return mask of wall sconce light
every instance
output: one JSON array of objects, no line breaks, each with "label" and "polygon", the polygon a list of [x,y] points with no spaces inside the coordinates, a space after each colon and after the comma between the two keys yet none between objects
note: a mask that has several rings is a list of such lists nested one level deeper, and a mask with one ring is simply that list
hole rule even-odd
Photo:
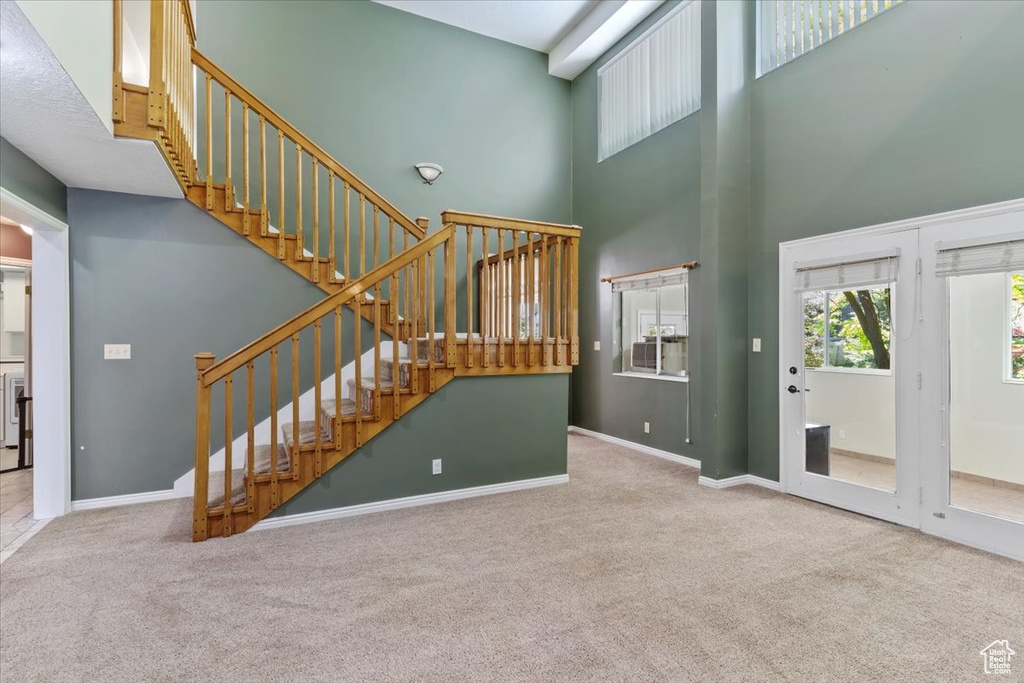
[{"label": "wall sconce light", "polygon": [[440,165],[433,163],[416,163],[415,167],[420,176],[423,180],[425,184],[432,185],[435,180],[443,173],[443,169]]}]

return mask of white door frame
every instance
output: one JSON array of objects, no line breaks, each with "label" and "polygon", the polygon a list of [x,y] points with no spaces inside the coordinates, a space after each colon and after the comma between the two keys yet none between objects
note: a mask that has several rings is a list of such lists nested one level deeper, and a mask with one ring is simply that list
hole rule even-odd
[{"label": "white door frame", "polygon": [[[825,244],[855,237],[892,234],[914,229],[965,222],[972,220],[1024,211],[1024,198],[904,220],[781,243],[779,254],[779,329],[780,333],[778,387],[780,394],[779,417],[780,430],[779,437],[779,459],[780,489],[785,492],[793,493],[797,485],[791,473],[787,473],[786,461],[785,400],[784,388],[788,383],[786,345],[781,337],[786,331],[786,312],[783,304],[792,293],[787,287],[786,271],[789,266],[789,257],[794,249],[816,244]],[[932,524],[921,526],[926,532],[933,533]],[[939,367],[930,362],[927,368]],[[920,466],[919,453],[915,465]],[[961,542],[968,542],[961,538],[956,538]],[[923,514],[919,505],[918,514]],[[994,548],[982,547],[988,551]]]},{"label": "white door frame", "polygon": [[46,519],[66,514],[70,509],[70,456],[71,452],[70,423],[70,306],[68,224],[40,209],[4,188],[0,188],[0,211],[5,216],[32,229],[32,332],[31,337],[34,456],[33,475],[34,499],[33,512],[35,519]]}]

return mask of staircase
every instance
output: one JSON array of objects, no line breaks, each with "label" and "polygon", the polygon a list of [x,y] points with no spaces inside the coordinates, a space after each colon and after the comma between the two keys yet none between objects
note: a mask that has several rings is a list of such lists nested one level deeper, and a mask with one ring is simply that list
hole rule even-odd
[{"label": "staircase", "polygon": [[[430,234],[428,219],[411,220],[197,50],[189,0],[150,0],[150,83],[126,83],[122,75],[122,0],[115,0],[114,134],[153,141],[162,151],[188,199],[259,248],[323,290],[327,297],[222,360],[204,352],[196,355],[197,384],[193,540],[246,531],[454,379],[463,376],[565,373],[578,363],[578,227],[452,211],[441,213],[441,228]],[[214,427],[223,432],[223,459],[211,465],[211,438]],[[269,416],[269,436],[257,442],[257,414]],[[256,393],[268,399],[268,410],[258,411]]]}]

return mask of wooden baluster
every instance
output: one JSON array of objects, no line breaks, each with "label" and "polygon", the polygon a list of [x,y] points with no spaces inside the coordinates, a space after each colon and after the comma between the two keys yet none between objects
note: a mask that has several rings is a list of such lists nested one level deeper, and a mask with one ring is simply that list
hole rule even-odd
[{"label": "wooden baluster", "polygon": [[278,374],[277,369],[278,349],[275,345],[270,351],[269,369],[270,383],[270,416],[271,426],[270,443],[271,451],[270,455],[271,509],[275,509],[280,505],[279,486],[278,481],[279,477],[278,472],[279,467],[278,458],[279,451],[278,446]]},{"label": "wooden baluster", "polygon": [[213,170],[212,111],[212,76],[207,72],[205,82],[205,111],[206,117],[205,121],[206,139],[206,188],[205,207],[207,211],[212,211],[214,207],[213,196],[213,182],[212,184]]},{"label": "wooden baluster", "polygon": [[389,216],[389,260],[394,257],[395,228],[395,222],[394,218]]},{"label": "wooden baluster", "polygon": [[224,454],[224,478],[223,493],[224,493],[222,534],[226,537],[231,535],[232,490],[233,478],[232,474],[233,432],[232,420],[233,416],[233,377],[229,375],[224,379],[225,393],[225,428],[224,437],[225,441]]},{"label": "wooden baluster", "polygon": [[555,328],[555,365],[562,365],[561,343],[563,337],[561,300],[562,284],[562,236],[557,236],[555,241],[554,254],[554,276],[553,280],[554,288],[554,313],[553,317]]},{"label": "wooden baluster", "polygon": [[489,367],[489,348],[488,339],[491,335],[491,299],[490,292],[491,284],[488,245],[488,228],[482,228],[482,265],[480,269],[481,287],[480,304],[481,308],[480,315],[482,362],[483,367]]},{"label": "wooden baluster", "polygon": [[365,213],[365,198],[360,192],[359,197],[359,245],[359,273],[360,277],[366,273],[365,264],[366,266],[366,236]]},{"label": "wooden baluster", "polygon": [[[328,256],[329,276],[328,281],[332,283],[336,282],[336,246],[335,242],[336,238],[335,223],[335,196],[334,181],[335,177],[333,169],[329,169],[329,251]],[[335,399],[340,400],[340,395]]]},{"label": "wooden baluster", "polygon": [[267,161],[265,121],[265,116],[261,114],[259,119],[260,153],[260,195],[261,199],[260,208],[260,234],[265,238],[268,234],[268,226],[269,220],[267,194]]},{"label": "wooden baluster", "polygon": [[536,287],[535,259],[534,254],[533,231],[527,231],[526,272],[527,309],[526,313],[527,323],[527,366],[534,366],[534,339],[535,335],[534,322]]},{"label": "wooden baluster", "polygon": [[[411,266],[406,266],[402,272],[402,283],[404,299],[403,319],[403,338],[407,339],[409,335],[410,311],[410,281],[409,279],[411,270]],[[409,246],[409,234],[407,230],[403,229],[403,250],[407,250]]]},{"label": "wooden baluster", "polygon": [[161,0],[151,0],[150,9],[150,80],[148,96],[148,125],[162,130],[166,123],[165,111],[166,85],[163,80],[164,68],[163,61],[166,48],[166,35],[164,23],[164,8]]},{"label": "wooden baluster", "polygon": [[321,347],[322,319],[317,319],[314,323],[314,410],[315,448],[314,477],[319,478],[322,474],[322,449],[323,445],[321,433],[322,429],[322,398],[321,393],[322,389],[321,360]]},{"label": "wooden baluster", "polygon": [[340,450],[342,446],[342,374],[343,367],[342,342],[342,306],[338,305],[334,310],[334,326],[335,348],[334,362],[335,406],[334,429],[333,433],[335,450]]},{"label": "wooden baluster", "polygon": [[344,279],[347,284],[350,280],[350,202],[349,183],[345,180],[344,185],[344,217],[343,226],[344,258]]},{"label": "wooden baluster", "polygon": [[208,535],[208,514],[210,427],[210,408],[211,388],[204,385],[203,372],[213,364],[215,357],[209,353],[200,353],[195,356],[197,377],[195,464],[193,541],[205,540]]},{"label": "wooden baluster", "polygon": [[[399,278],[388,279],[388,298],[389,302],[388,313],[389,323],[392,325],[393,335],[398,335],[398,324],[400,299],[396,284]],[[388,260],[394,257],[395,223],[394,219],[389,216],[388,234]]]},{"label": "wooden baluster", "polygon": [[314,157],[312,159],[312,184],[313,206],[312,220],[313,224],[312,253],[312,279],[314,283],[319,283],[320,261],[319,254],[320,250],[319,235],[319,221],[318,223],[319,209],[318,180],[318,160]]},{"label": "wooden baluster", "polygon": [[231,95],[230,91],[225,85],[224,90],[224,130],[225,144],[224,148],[225,154],[225,188],[224,195],[225,205],[224,210],[227,212],[234,211],[235,207],[233,198],[232,179],[231,138],[232,138],[231,119]]},{"label": "wooden baluster", "polygon": [[570,342],[571,356],[570,361],[572,365],[578,365],[579,359],[579,238],[573,237],[571,241],[571,279],[570,283],[571,303],[569,308],[570,322]]},{"label": "wooden baluster", "polygon": [[124,109],[125,103],[123,92],[123,28],[124,24],[123,13],[123,0],[115,0],[113,4],[113,75],[112,108],[112,122],[117,123],[123,122],[125,117]]},{"label": "wooden baluster", "polygon": [[353,397],[356,403],[355,412],[355,430],[356,448],[361,447],[363,442],[362,421],[364,410],[362,384],[362,356],[361,335],[362,319],[360,313],[364,295],[360,293],[355,299],[354,335],[354,355],[355,393]]},{"label": "wooden baluster", "polygon": [[373,207],[373,243],[372,247],[373,251],[373,267],[376,268],[379,266],[379,208],[375,204]]},{"label": "wooden baluster", "polygon": [[299,333],[294,333],[291,338],[291,361],[292,397],[292,427],[293,431],[292,446],[292,458],[291,462],[293,479],[297,480],[299,476],[300,431],[299,426],[300,416],[299,409],[300,405],[299,382]]},{"label": "wooden baluster", "polygon": [[278,195],[279,199],[278,252],[278,258],[283,261],[286,257],[285,244],[285,189],[284,166],[284,133],[279,128],[278,133]]},{"label": "wooden baluster", "polygon": [[428,317],[427,321],[428,333],[428,353],[429,385],[428,389],[431,394],[435,391],[435,381],[434,372],[436,351],[435,306],[435,250],[431,249],[426,256],[427,262],[425,288],[428,304]]},{"label": "wooden baluster", "polygon": [[373,316],[374,328],[374,379],[373,402],[373,415],[375,421],[381,421],[381,317],[381,299],[382,293],[381,284],[379,280],[374,286]]},{"label": "wooden baluster", "polygon": [[411,326],[410,342],[411,348],[411,390],[413,394],[418,393],[418,382],[419,378],[418,327],[420,301],[419,292],[418,259],[413,259],[410,264],[411,283],[406,284],[411,287],[411,316],[410,320]]},{"label": "wooden baluster", "polygon": [[472,246],[472,226],[466,225],[466,256],[465,260],[466,284],[466,327],[467,331],[466,356],[466,367],[473,367],[474,363],[473,344],[473,281],[474,279],[473,274],[472,257],[473,253]]},{"label": "wooden baluster", "polygon": [[242,111],[243,165],[243,232],[246,236],[250,235],[251,228],[250,223],[250,194],[249,163],[250,150],[249,135],[249,108],[248,103],[242,102]]},{"label": "wooden baluster", "polygon": [[[445,330],[444,334],[446,361],[447,368],[455,368],[457,351],[456,342],[456,238],[457,232],[455,226],[448,226],[449,236],[444,243],[444,263],[445,267],[444,282],[444,308]],[[469,340],[467,334],[467,352],[469,349]]]},{"label": "wooden baluster", "polygon": [[541,361],[544,366],[549,365],[549,341],[550,331],[549,327],[550,305],[550,277],[548,247],[548,237],[544,234],[540,235],[541,250],[540,267],[541,271],[540,280],[541,306],[540,316],[541,322]]},{"label": "wooden baluster", "polygon": [[296,207],[296,238],[295,257],[296,261],[301,261],[304,257],[303,222],[302,219],[302,176],[301,159],[302,149],[300,145],[296,143]]},{"label": "wooden baluster", "polygon": [[[399,353],[400,345],[400,338],[397,332],[392,337],[392,374],[393,394],[392,419],[397,420],[401,414],[400,391],[401,387],[400,376],[400,357]],[[399,291],[399,276],[397,272],[391,276],[389,290],[396,293]],[[392,312],[397,310],[398,301],[393,299],[391,305]]]},{"label": "wooden baluster", "polygon": [[254,361],[249,361],[246,365],[246,415],[247,427],[246,502],[249,514],[255,511],[254,491],[255,487],[255,441],[254,402]]},{"label": "wooden baluster", "polygon": [[511,314],[511,324],[513,340],[513,366],[517,367],[519,363],[519,349],[521,298],[521,263],[519,249],[519,233],[515,230],[511,230],[513,250],[510,265],[512,272],[512,290],[510,294]]},{"label": "wooden baluster", "polygon": [[504,342],[506,334],[507,318],[506,314],[507,308],[507,292],[505,258],[505,235],[504,230],[499,228],[497,232],[499,248],[498,261],[498,299],[497,304],[499,313],[498,328],[498,366],[502,368],[505,364],[505,349]]}]

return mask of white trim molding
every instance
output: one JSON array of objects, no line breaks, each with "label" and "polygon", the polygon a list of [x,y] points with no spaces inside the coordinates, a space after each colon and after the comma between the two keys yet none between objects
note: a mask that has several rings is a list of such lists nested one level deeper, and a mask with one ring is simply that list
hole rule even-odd
[{"label": "white trim molding", "polygon": [[72,501],[71,508],[73,512],[152,502],[168,500],[186,497],[191,497],[191,494],[183,495],[171,489],[156,491],[96,498]]},{"label": "white trim molding", "polygon": [[691,468],[700,469],[701,465],[699,460],[637,443],[602,433],[585,429],[577,426],[569,425],[568,432],[594,438],[650,455],[675,462]]},{"label": "white trim molding", "polygon": [[722,479],[714,479],[704,476],[700,476],[698,480],[699,484],[714,489],[722,489],[742,485],[755,485],[775,491],[781,491],[779,482],[748,474],[744,474]]},{"label": "white trim molding", "polygon": [[4,215],[11,220],[24,224],[33,229],[50,229],[64,231],[68,230],[68,224],[25,200],[7,189],[0,187],[0,202],[4,207]]},{"label": "white trim molding", "polygon": [[298,514],[264,519],[251,527],[250,531],[264,530],[331,520],[405,508],[441,503],[469,498],[568,483],[570,478],[567,474],[549,476],[413,496]]},{"label": "white trim molding", "polygon": [[[643,453],[678,463],[688,467],[701,469],[701,462],[695,459],[637,443],[602,433],[571,425],[567,428],[569,432],[587,436]],[[717,489],[747,484],[754,485],[776,491],[781,491],[779,482],[767,479],[750,474],[745,474],[719,480],[700,475],[698,481],[701,485]]]}]

